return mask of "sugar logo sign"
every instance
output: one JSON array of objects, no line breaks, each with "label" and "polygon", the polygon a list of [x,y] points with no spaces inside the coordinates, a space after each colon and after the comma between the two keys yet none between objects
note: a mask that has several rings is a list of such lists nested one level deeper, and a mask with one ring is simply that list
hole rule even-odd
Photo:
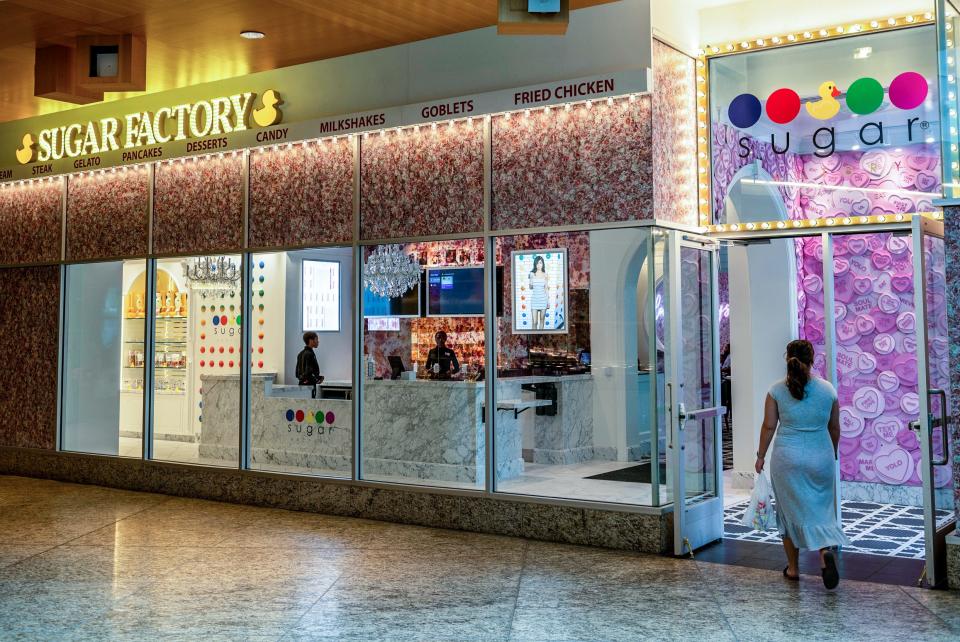
[{"label": "sugar logo sign", "polygon": [[[844,91],[832,80],[823,81],[818,87],[816,97],[804,102],[796,90],[783,86],[770,93],[765,102],[752,93],[740,93],[728,104],[727,115],[730,123],[739,130],[747,130],[757,125],[765,114],[769,121],[777,125],[788,125],[800,115],[802,109],[815,121],[830,121],[841,113],[843,100],[848,111],[856,116],[865,116],[875,113],[884,103],[885,95],[893,107],[903,111],[911,111],[922,105],[929,94],[929,83],[923,75],[914,71],[906,71],[893,78],[886,92],[878,80],[871,77],[863,77],[856,80]],[[813,132],[812,141],[816,156],[825,158],[835,153],[836,135],[834,126],[823,125]],[[860,143],[866,147],[885,143],[884,123],[879,120],[872,120],[862,124],[857,133]],[[931,125],[916,115],[905,119],[908,142],[912,142],[919,131],[928,130]],[[771,147],[776,154],[786,154],[790,148],[790,132],[786,131],[784,140],[778,142],[776,132],[770,135]],[[739,156],[744,159],[752,153],[747,135],[739,138]]]},{"label": "sugar logo sign", "polygon": [[308,436],[330,434],[335,430],[336,414],[331,411],[323,412],[322,410],[314,411],[299,409],[287,409],[282,416],[287,422],[288,433],[300,433]]}]

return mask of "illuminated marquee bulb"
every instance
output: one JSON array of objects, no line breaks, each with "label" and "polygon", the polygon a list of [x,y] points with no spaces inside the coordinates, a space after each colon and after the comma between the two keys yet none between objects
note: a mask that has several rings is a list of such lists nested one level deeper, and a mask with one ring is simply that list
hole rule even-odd
[{"label": "illuminated marquee bulb", "polygon": [[789,34],[787,37],[788,41],[793,42],[796,40],[796,36],[793,34]]},{"label": "illuminated marquee bulb", "polygon": [[819,35],[823,37],[827,36],[828,34],[827,30],[826,29],[822,29],[819,31]]},{"label": "illuminated marquee bulb", "polygon": [[915,20],[914,16],[911,15],[906,17],[906,22],[911,23],[913,23]]},{"label": "illuminated marquee bulb", "polygon": [[744,41],[740,43],[741,48],[745,49],[749,49],[750,48],[750,44],[748,42]]},{"label": "illuminated marquee bulb", "polygon": [[781,41],[782,40],[778,37],[774,36],[771,40],[773,44],[779,44]]},{"label": "illuminated marquee bulb", "polygon": [[757,45],[763,47],[761,46],[765,46],[765,42],[764,39],[757,39],[756,42]]},{"label": "illuminated marquee bulb", "polygon": [[803,32],[803,36],[805,39],[809,39],[812,38],[812,33],[808,31]]}]

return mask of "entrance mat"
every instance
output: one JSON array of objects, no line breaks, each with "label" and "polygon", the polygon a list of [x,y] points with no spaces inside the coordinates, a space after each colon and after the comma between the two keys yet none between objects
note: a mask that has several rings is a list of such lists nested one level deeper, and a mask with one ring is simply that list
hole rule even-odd
[{"label": "entrance mat", "polygon": [[[843,550],[876,555],[915,559],[924,558],[923,508],[919,507],[858,501],[841,501],[842,529],[852,544]],[[724,537],[728,539],[781,544],[781,539],[777,530],[755,531],[739,523],[750,502],[744,501],[726,507],[724,513]],[[938,522],[951,519],[952,514],[948,511],[938,511]]]},{"label": "entrance mat", "polygon": [[[651,483],[651,462],[645,462],[638,465],[586,477],[585,479],[638,483]],[[666,468],[665,463],[660,463],[660,483],[666,483]]]}]

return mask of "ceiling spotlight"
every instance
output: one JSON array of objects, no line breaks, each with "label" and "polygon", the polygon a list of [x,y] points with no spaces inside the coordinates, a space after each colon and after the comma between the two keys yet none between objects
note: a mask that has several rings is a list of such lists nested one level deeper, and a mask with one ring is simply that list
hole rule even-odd
[{"label": "ceiling spotlight", "polygon": [[265,37],[265,33],[258,31],[246,30],[239,33],[242,38],[252,40],[261,39]]}]

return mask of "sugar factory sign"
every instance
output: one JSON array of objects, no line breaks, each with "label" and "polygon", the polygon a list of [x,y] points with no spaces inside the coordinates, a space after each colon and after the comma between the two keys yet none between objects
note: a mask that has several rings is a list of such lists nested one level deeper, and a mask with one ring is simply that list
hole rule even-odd
[{"label": "sugar factory sign", "polygon": [[[283,101],[275,90],[267,90],[262,95],[259,106],[254,106],[257,93],[248,92],[182,104],[162,107],[153,112],[142,111],[126,114],[121,118],[109,117],[42,130],[35,136],[31,133],[24,134],[16,151],[17,162],[24,165],[36,162],[44,163],[65,158],[71,159],[120,150],[135,150],[169,142],[214,136],[245,130],[251,126],[268,127],[281,121],[282,113],[278,106]],[[146,159],[152,156],[143,149],[140,153],[130,152],[131,159]]]}]

